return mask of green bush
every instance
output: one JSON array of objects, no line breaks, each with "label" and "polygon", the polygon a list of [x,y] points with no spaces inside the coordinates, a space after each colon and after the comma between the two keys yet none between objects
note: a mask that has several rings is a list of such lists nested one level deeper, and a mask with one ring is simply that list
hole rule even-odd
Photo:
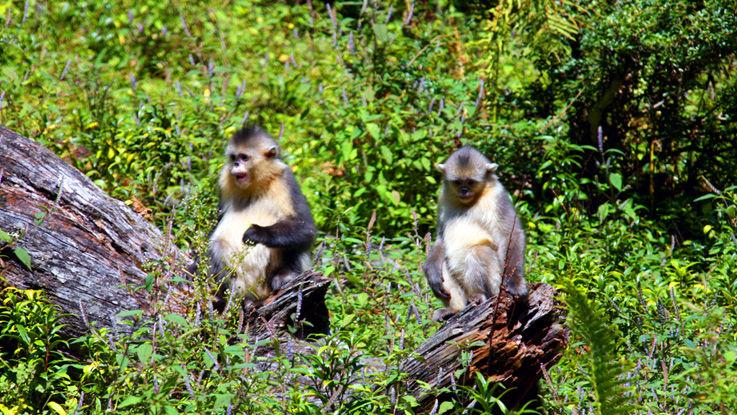
[{"label": "green bush", "polygon": [[22,291],[11,287],[2,290],[2,303],[0,303],[0,397],[0,409],[5,413],[48,412],[52,409],[73,406],[80,391],[79,387],[72,378],[78,367],[75,360],[68,357],[69,343],[60,333],[64,326],[58,307],[51,305],[44,300],[42,292],[35,290]]},{"label": "green bush", "polygon": [[[734,64],[737,52],[737,20],[728,1],[716,0],[697,3],[673,1],[630,0],[623,2],[591,2],[577,15],[583,29],[568,43],[571,53],[567,59],[538,61],[542,72],[556,75],[538,80],[539,88],[548,92],[548,98],[558,109],[565,105],[563,114],[568,124],[568,140],[574,144],[587,146],[577,175],[590,180],[588,188],[607,181],[600,168],[601,162],[598,154],[611,148],[621,152],[617,173],[621,175],[627,197],[636,196],[649,210],[650,216],[671,219],[688,238],[699,233],[691,225],[698,213],[682,209],[705,191],[704,177],[721,189],[735,183],[737,150],[732,144],[735,140],[735,74]],[[598,204],[592,203],[587,206],[595,210]]]}]

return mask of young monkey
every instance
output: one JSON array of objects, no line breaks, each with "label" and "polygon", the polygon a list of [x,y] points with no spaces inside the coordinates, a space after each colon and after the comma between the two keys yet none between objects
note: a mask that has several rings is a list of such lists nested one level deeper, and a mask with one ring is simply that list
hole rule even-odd
[{"label": "young monkey", "polygon": [[494,173],[498,166],[473,147],[465,146],[453,153],[444,164],[438,164],[437,169],[445,174],[438,201],[439,209],[437,239],[422,268],[435,295],[444,302],[446,308],[434,311],[433,320],[440,321],[463,309],[469,300],[481,300],[498,295],[503,279],[506,290],[514,295],[522,297],[528,295],[524,274],[525,235],[522,224],[502,184]]},{"label": "young monkey", "polygon": [[244,296],[245,306],[253,305],[278,290],[300,273],[310,267],[310,248],[316,236],[316,229],[308,204],[288,166],[280,158],[279,144],[258,127],[249,127],[236,132],[229,142],[226,152],[226,160],[219,177],[221,218],[209,238],[210,271],[222,280],[229,276],[228,284],[221,284],[216,302],[224,306],[223,296],[226,288],[230,288],[235,296]]}]

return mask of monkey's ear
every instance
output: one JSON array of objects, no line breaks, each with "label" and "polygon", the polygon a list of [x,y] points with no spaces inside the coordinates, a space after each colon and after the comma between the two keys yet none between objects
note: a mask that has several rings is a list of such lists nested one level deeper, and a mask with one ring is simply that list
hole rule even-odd
[{"label": "monkey's ear", "polygon": [[436,165],[436,169],[440,172],[445,172],[445,165],[441,163],[440,163]]},{"label": "monkey's ear", "polygon": [[494,163],[487,163],[486,166],[487,173],[492,173],[496,171],[498,167],[498,164]]},{"label": "monkey's ear", "polygon": [[276,158],[278,155],[278,150],[277,146],[274,145],[267,148],[263,153],[265,157],[270,158]]}]

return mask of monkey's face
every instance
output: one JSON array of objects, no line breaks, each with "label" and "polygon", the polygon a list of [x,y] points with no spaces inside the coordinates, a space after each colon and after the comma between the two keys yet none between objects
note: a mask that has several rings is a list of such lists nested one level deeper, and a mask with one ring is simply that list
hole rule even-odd
[{"label": "monkey's face", "polygon": [[465,146],[453,153],[445,163],[436,165],[437,169],[443,173],[444,177],[443,191],[447,196],[454,195],[458,203],[468,206],[474,204],[484,191],[485,187],[495,180],[494,172],[497,170],[497,164],[491,162],[481,153],[472,147]]},{"label": "monkey's face", "polygon": [[221,187],[227,185],[232,186],[248,193],[259,189],[271,181],[275,176],[279,175],[286,166],[278,158],[279,150],[274,141],[270,139],[252,140],[245,143],[230,142],[226,152],[227,162],[223,169]]},{"label": "monkey's face", "polygon": [[452,186],[453,190],[459,201],[463,204],[470,204],[474,202],[483,189],[484,185],[484,181],[471,177],[455,177],[453,178],[447,178],[448,183]]},{"label": "monkey's face", "polygon": [[240,149],[234,149],[233,151],[229,151],[228,154],[229,159],[228,164],[231,176],[238,187],[244,187],[248,185],[252,172],[251,172],[253,163],[254,155]]}]

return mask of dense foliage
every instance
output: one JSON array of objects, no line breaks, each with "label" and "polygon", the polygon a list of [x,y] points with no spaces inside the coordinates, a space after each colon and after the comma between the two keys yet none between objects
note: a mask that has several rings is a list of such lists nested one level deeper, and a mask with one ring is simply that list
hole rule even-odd
[{"label": "dense foliage", "polygon": [[[638,0],[574,2],[547,0],[446,2],[320,2],[232,1],[221,4],[139,1],[51,2],[0,0],[0,123],[42,143],[163,229],[171,227],[176,242],[185,249],[200,251],[216,217],[215,178],[226,138],[244,124],[260,124],[278,138],[307,196],[321,232],[315,269],[335,278],[328,294],[333,333],[315,355],[282,354],[269,371],[255,371],[254,351],[269,344],[254,344],[236,333],[237,318],[193,306],[187,315],[162,314],[147,322],[137,313],[117,316],[121,324],[137,323],[129,336],[113,327],[76,340],[59,337],[60,313],[37,292],[4,288],[0,308],[0,411],[4,413],[324,413],[412,413],[415,401],[405,396],[401,360],[438,327],[428,319],[438,302],[429,292],[419,267],[426,249],[425,233],[433,231],[438,178],[433,166],[461,144],[474,144],[500,165],[500,174],[528,227],[528,281],[549,283],[564,291],[573,334],[571,347],[542,383],[543,409],[552,414],[603,413],[732,413],[737,411],[737,271],[737,18],[730,0]],[[436,413],[480,413],[499,407],[500,388],[478,379],[467,407],[439,406]],[[390,369],[366,375],[366,356]],[[314,386],[303,391],[290,379],[308,378]],[[14,244],[11,230],[0,230],[3,243]],[[199,300],[207,295],[207,281],[198,281]],[[0,255],[0,267],[16,266]]]}]

